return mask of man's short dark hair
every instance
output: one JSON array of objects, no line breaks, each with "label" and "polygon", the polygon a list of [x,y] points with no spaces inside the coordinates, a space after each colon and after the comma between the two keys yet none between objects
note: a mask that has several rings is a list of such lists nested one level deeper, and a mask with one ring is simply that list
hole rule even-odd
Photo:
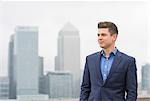
[{"label": "man's short dark hair", "polygon": [[110,33],[113,34],[118,34],[118,29],[116,25],[114,23],[105,21],[103,22],[99,22],[98,24],[98,28],[108,28]]}]

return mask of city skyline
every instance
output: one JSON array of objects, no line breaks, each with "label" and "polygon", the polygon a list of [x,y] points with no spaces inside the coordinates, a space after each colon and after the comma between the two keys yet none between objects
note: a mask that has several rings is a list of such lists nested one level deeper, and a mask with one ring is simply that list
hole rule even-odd
[{"label": "city skyline", "polygon": [[45,75],[43,73],[43,57],[38,56],[38,31],[39,31],[38,27],[32,26],[16,26],[15,31],[15,33],[10,37],[10,41],[8,46],[9,48],[9,60],[8,77],[4,77],[9,79],[8,80],[8,81],[3,82],[3,80],[0,82],[1,86],[0,86],[2,90],[0,92],[1,98],[18,99],[23,96],[29,95],[33,95],[40,96],[40,94],[44,94],[44,95],[48,94],[49,98],[79,98],[80,86],[80,39],[78,30],[70,23],[68,23],[60,30],[58,38],[58,52],[56,60],[55,69],[57,71],[49,72]]},{"label": "city skyline", "polygon": [[[0,54],[2,63],[0,69],[0,75],[6,75],[7,72],[8,42],[10,35],[14,33],[14,29],[16,25],[22,25],[33,26],[35,25],[39,27],[39,56],[44,57],[44,66],[45,71],[50,70],[54,70],[54,58],[57,54],[57,38],[59,30],[65,25],[68,21],[75,25],[79,31],[80,38],[81,42],[81,69],[84,69],[85,57],[92,53],[100,50],[99,46],[97,42],[97,24],[99,21],[108,20],[116,23],[119,29],[119,36],[117,40],[117,48],[122,51],[128,54],[133,56],[137,59],[138,73],[140,75],[141,65],[143,65],[148,59],[147,53],[148,49],[148,44],[147,40],[148,36],[147,19],[147,13],[142,11],[146,11],[146,3],[141,1],[135,2],[106,2],[100,2],[95,2],[23,2],[25,3],[19,2],[2,2],[1,6],[3,11],[1,17],[3,21],[1,22],[2,28],[1,30],[2,34],[2,46],[1,44],[2,49],[0,51],[2,51]],[[138,76],[139,81],[140,80],[140,76]]]}]

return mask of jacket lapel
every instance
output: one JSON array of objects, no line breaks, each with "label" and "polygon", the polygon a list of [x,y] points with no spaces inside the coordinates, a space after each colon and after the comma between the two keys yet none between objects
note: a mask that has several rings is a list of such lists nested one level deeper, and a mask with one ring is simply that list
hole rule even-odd
[{"label": "jacket lapel", "polygon": [[100,79],[100,83],[103,84],[103,78],[101,72],[101,68],[100,70],[101,67],[100,62],[101,56],[100,52],[99,52],[96,57],[96,63],[95,68],[96,66],[96,72],[98,80],[99,81]]},{"label": "jacket lapel", "polygon": [[114,61],[113,62],[108,76],[107,77],[106,81],[105,82],[110,78],[111,78],[112,75],[115,71],[115,69],[116,71],[119,64],[120,63],[122,58],[120,52],[118,50],[117,53],[115,57],[114,56]]}]

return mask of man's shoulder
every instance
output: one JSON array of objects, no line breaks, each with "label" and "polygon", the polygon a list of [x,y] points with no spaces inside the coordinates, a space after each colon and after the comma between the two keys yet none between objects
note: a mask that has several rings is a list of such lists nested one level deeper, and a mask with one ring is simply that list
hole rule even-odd
[{"label": "man's shoulder", "polygon": [[87,58],[94,58],[98,56],[99,56],[100,52],[101,51],[97,52],[87,55],[86,59]]},{"label": "man's shoulder", "polygon": [[118,51],[119,54],[124,58],[130,60],[135,60],[135,58],[134,57],[122,52]]}]

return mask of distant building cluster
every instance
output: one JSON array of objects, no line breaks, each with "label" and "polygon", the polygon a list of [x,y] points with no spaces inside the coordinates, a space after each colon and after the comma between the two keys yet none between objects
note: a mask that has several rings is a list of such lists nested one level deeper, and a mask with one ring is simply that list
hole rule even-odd
[{"label": "distant building cluster", "polygon": [[61,98],[79,98],[80,86],[80,42],[79,33],[77,29],[70,23],[67,23],[64,27],[64,28],[60,30],[58,38],[58,53],[56,57],[55,58],[55,71],[49,71],[45,76],[43,72],[44,67],[43,62],[44,62],[44,58],[38,55],[38,27],[32,26],[17,26],[15,30],[15,33],[11,36],[8,48],[9,49],[8,54],[8,77],[1,77],[0,80],[0,99],[25,99],[36,98],[40,99],[41,98],[46,100],[47,99],[54,98],[52,99]]},{"label": "distant building cluster", "polygon": [[8,77],[0,77],[0,98],[3,99],[8,99],[9,93],[9,82]]}]

